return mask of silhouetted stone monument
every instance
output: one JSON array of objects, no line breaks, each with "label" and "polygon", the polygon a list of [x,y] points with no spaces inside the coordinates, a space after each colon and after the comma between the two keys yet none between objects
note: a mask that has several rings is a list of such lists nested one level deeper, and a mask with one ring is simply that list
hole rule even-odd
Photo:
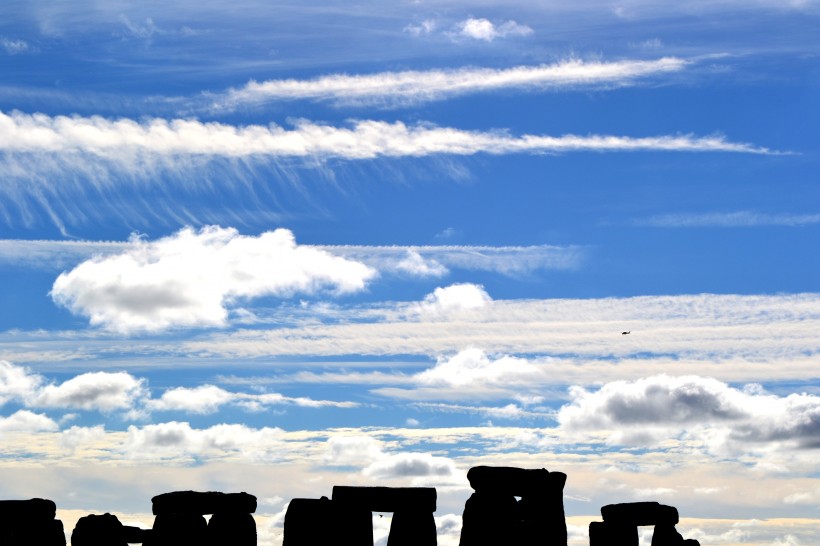
[{"label": "silhouetted stone monument", "polygon": [[460,546],[495,546],[502,544],[526,546],[544,545],[567,546],[567,532],[563,502],[563,490],[566,480],[566,474],[559,472],[550,472],[545,469],[526,469],[510,467],[496,467],[480,466],[469,469],[467,477],[475,492],[466,502],[462,520]]},{"label": "silhouetted stone monument", "polygon": [[[158,495],[152,499],[152,510],[155,517],[150,539],[143,544],[151,546],[257,546],[256,525],[252,515],[256,508],[256,496],[245,493],[179,491]],[[204,515],[211,514],[211,521],[206,523]]]},{"label": "silhouetted stone monument", "polygon": [[692,539],[684,540],[675,527],[679,521],[678,511],[674,507],[653,502],[637,502],[607,505],[601,508],[603,522],[591,522],[589,528],[590,546],[639,546],[638,526],[654,526],[652,546],[699,546],[698,541]]},{"label": "silhouetted stone monument", "polygon": [[284,546],[313,546],[343,542],[347,546],[373,546],[372,512],[394,512],[387,546],[436,546],[437,540],[434,513],[436,509],[436,490],[432,488],[403,488],[334,486],[331,499],[294,499],[290,502],[285,518]]},{"label": "silhouetted stone monument", "polygon": [[123,526],[116,516],[108,513],[97,515],[92,514],[81,517],[77,522],[73,530],[71,537],[71,546],[127,546],[127,543]]},{"label": "silhouetted stone monument", "polygon": [[28,500],[6,500],[0,501],[0,546],[29,546],[33,545],[52,546],[65,546],[66,543],[62,521],[56,519],[56,505],[52,500],[36,498]]},{"label": "silhouetted stone monument", "polygon": [[284,524],[284,535],[283,546],[304,546],[330,544],[338,542],[339,538],[335,513],[332,501],[325,496],[320,499],[314,499],[296,498],[291,500],[285,515]]}]

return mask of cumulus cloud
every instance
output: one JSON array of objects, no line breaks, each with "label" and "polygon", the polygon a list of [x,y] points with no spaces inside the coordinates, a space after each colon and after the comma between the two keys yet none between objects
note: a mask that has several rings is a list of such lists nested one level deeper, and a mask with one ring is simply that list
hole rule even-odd
[{"label": "cumulus cloud", "polygon": [[27,368],[15,365],[4,360],[0,360],[0,406],[1,406],[12,400],[26,400],[31,399],[34,394],[43,382],[43,378],[36,374],[31,373]]},{"label": "cumulus cloud", "polygon": [[7,432],[31,432],[54,431],[59,429],[59,425],[47,416],[43,414],[37,414],[27,410],[20,410],[7,417],[0,416],[0,434]]},{"label": "cumulus cloud", "polygon": [[685,434],[712,445],[713,449],[729,449],[740,444],[750,445],[777,442],[803,448],[820,448],[820,397],[807,394],[791,394],[785,397],[769,394],[756,385],[738,389],[711,378],[695,376],[675,376],[659,375],[632,381],[617,381],[608,383],[595,392],[576,387],[571,389],[572,402],[562,407],[557,417],[561,427],[570,432],[592,430],[605,432],[612,443],[644,443]]},{"label": "cumulus cloud", "polygon": [[492,360],[483,350],[476,348],[467,348],[448,358],[439,358],[435,366],[416,375],[415,378],[422,384],[455,387],[496,386],[527,382],[540,375],[540,371],[525,359],[505,355]]},{"label": "cumulus cloud", "polygon": [[193,388],[178,387],[166,390],[159,399],[151,400],[148,404],[149,409],[160,411],[182,411],[201,414],[215,413],[220,407],[233,399],[234,394],[216,386],[210,385],[205,385]]},{"label": "cumulus cloud", "polygon": [[273,462],[279,459],[282,448],[281,429],[265,427],[257,429],[237,424],[221,424],[202,429],[193,428],[189,423],[174,421],[142,427],[129,426],[122,450],[127,457],[134,459],[164,459],[173,460],[182,457],[198,458],[202,457],[219,458],[238,458],[260,462]]},{"label": "cumulus cloud", "polygon": [[508,90],[553,90],[583,87],[617,86],[628,85],[639,79],[682,71],[692,62],[671,56],[654,60],[630,60],[607,62],[570,59],[555,63],[497,69],[468,67],[444,70],[385,72],[363,75],[335,74],[308,80],[287,79],[283,80],[252,81],[244,86],[213,97],[212,109],[234,109],[240,105],[287,100],[318,100],[346,106],[359,105],[375,105],[384,106],[413,104],[446,99],[466,94]]},{"label": "cumulus cloud", "polygon": [[90,260],[59,276],[52,287],[51,295],[55,302],[77,314],[89,316],[91,324],[122,332],[155,331],[176,327],[224,326],[228,322],[229,307],[244,299],[270,295],[284,297],[297,293],[311,294],[324,290],[339,294],[361,291],[377,273],[363,264],[333,256],[321,250],[297,245],[291,232],[282,228],[255,237],[242,236],[234,229],[211,226],[198,231],[186,228],[171,236],[150,242],[135,239],[124,253]]},{"label": "cumulus cloud", "polygon": [[101,411],[106,412],[117,410],[126,410],[133,407],[137,401],[147,394],[143,379],[138,379],[125,372],[94,372],[79,375],[58,385],[48,385],[39,390],[30,402],[33,406],[42,407],[51,407]]},{"label": "cumulus cloud", "polygon": [[324,463],[333,466],[351,466],[366,465],[380,459],[384,456],[381,442],[370,436],[350,435],[352,436],[337,435],[328,439],[324,456]]},{"label": "cumulus cloud", "polygon": [[401,479],[414,478],[451,479],[455,477],[461,477],[462,472],[458,470],[453,460],[443,457],[437,457],[427,453],[414,453],[402,453],[386,456],[364,468],[363,473],[367,477],[380,480],[397,478]]},{"label": "cumulus cloud", "polygon": [[482,286],[470,283],[461,283],[443,287],[438,287],[430,294],[426,296],[420,307],[421,311],[426,314],[439,315],[466,310],[483,308],[491,303],[492,299]]},{"label": "cumulus cloud", "polygon": [[512,20],[503,22],[499,24],[494,23],[484,18],[469,18],[456,24],[450,34],[454,37],[466,38],[490,42],[498,38],[504,38],[512,36],[527,36],[533,34],[532,28],[518,23]]}]

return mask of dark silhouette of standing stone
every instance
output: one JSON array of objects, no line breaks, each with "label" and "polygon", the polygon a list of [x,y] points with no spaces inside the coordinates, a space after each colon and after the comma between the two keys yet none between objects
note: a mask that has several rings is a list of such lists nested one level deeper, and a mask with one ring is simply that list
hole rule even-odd
[{"label": "dark silhouette of standing stone", "polygon": [[[256,497],[247,493],[237,493],[178,491],[152,497],[152,508],[155,518],[149,541],[143,544],[150,546],[255,546],[257,542],[256,527],[252,514],[256,509]],[[211,523],[206,523],[204,515],[212,514]]]},{"label": "dark silhouette of standing stone", "polygon": [[343,544],[347,546],[373,546],[372,512],[394,512],[387,542],[388,546],[437,546],[436,528],[433,513],[436,509],[436,490],[432,488],[405,488],[334,486],[331,499],[294,499],[290,502],[285,517],[284,546],[320,546],[326,544]]},{"label": "dark silhouette of standing stone", "polygon": [[[372,512],[393,512],[393,520],[388,538],[388,546],[435,546],[437,542],[434,515],[437,497],[435,488],[364,487],[334,486],[332,495],[332,499],[340,524],[351,533],[351,545],[373,546]],[[365,513],[367,521],[365,526]]]},{"label": "dark silhouette of standing stone", "polygon": [[237,493],[182,491],[178,491],[158,495],[152,498],[152,510],[154,515],[166,513],[184,513],[201,515],[221,513],[252,513],[256,511],[257,501],[256,497],[245,492]]},{"label": "dark silhouette of standing stone", "polygon": [[437,542],[437,533],[435,521],[432,512],[421,510],[402,509],[394,512],[388,537],[387,546],[435,546]]},{"label": "dark silhouette of standing stone", "polygon": [[679,515],[677,509],[671,506],[659,504],[658,502],[636,502],[632,503],[624,503],[607,505],[601,508],[601,513],[604,521],[616,521],[625,524],[640,526],[645,526],[662,524],[675,525],[679,522]]},{"label": "dark silhouette of standing stone", "polygon": [[137,527],[123,525],[123,533],[124,541],[128,544],[136,543],[141,544],[150,543],[152,529],[144,529]]},{"label": "dark silhouette of standing stone", "polygon": [[256,546],[257,540],[256,524],[252,515],[248,513],[241,513],[219,512],[212,515],[207,525],[208,537],[208,544],[212,546]]},{"label": "dark silhouette of standing stone", "polygon": [[675,527],[679,520],[679,515],[676,508],[654,502],[636,502],[607,505],[601,508],[603,522],[591,522],[589,528],[590,546],[638,546],[638,526],[654,526],[652,546],[699,546],[698,540],[684,540]]},{"label": "dark silhouette of standing stone", "polygon": [[297,498],[290,501],[285,515],[284,526],[284,535],[283,546],[308,546],[333,544],[339,541],[336,518],[333,502],[325,496],[320,499],[311,499]]},{"label": "dark silhouette of standing stone", "polygon": [[29,546],[33,545],[44,546],[66,546],[65,537],[62,522],[56,519],[56,505],[52,500],[36,498],[28,500],[8,500],[0,501],[0,546]]},{"label": "dark silhouette of standing stone", "polygon": [[200,546],[206,543],[207,537],[207,524],[204,516],[187,513],[161,513],[155,517],[149,542],[144,543],[144,546]]},{"label": "dark silhouette of standing stone", "polygon": [[73,530],[71,537],[71,546],[126,546],[127,543],[123,526],[116,516],[108,513],[101,515],[96,515],[92,514],[81,517],[77,522]]},{"label": "dark silhouette of standing stone", "polygon": [[511,467],[496,467],[480,466],[469,469],[467,477],[475,492],[467,501],[463,515],[460,546],[495,546],[499,544],[513,544],[522,546],[549,545],[567,546],[567,532],[563,502],[563,490],[566,480],[566,474],[559,472],[550,472],[545,469],[526,469]]}]

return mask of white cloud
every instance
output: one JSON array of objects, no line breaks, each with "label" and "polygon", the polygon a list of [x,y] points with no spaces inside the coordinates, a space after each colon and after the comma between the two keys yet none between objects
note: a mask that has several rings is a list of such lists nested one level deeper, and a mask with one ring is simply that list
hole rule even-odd
[{"label": "white cloud", "polygon": [[[337,255],[363,262],[385,273],[413,274],[425,277],[445,275],[451,270],[472,271],[486,271],[508,276],[525,276],[543,270],[562,270],[578,268],[585,257],[586,251],[583,247],[542,245],[528,246],[456,246],[452,245],[432,246],[321,246],[317,247]],[[2,241],[0,241],[0,257],[2,252]]]},{"label": "white cloud", "polygon": [[514,21],[507,21],[500,24],[493,23],[487,19],[481,18],[469,18],[456,24],[450,36],[466,38],[491,42],[498,38],[504,38],[512,36],[527,36],[532,34],[533,30],[528,26],[519,24]]},{"label": "white cloud", "polygon": [[0,35],[0,46],[5,49],[6,53],[10,55],[14,55],[26,52],[30,50],[30,45],[26,41],[17,39],[11,39]]},{"label": "white cloud", "polygon": [[[451,270],[472,271],[486,271],[508,276],[525,276],[544,270],[562,270],[579,268],[587,250],[578,246],[535,245],[531,246],[457,246],[453,245],[425,246],[300,245],[305,248],[314,248],[337,256],[364,263],[381,273],[430,277],[446,276]],[[0,239],[0,263],[23,267],[57,270],[68,268],[94,257],[104,257],[127,252],[133,245],[133,241],[85,241]]]},{"label": "white cloud", "polygon": [[166,390],[159,399],[150,401],[147,405],[149,409],[157,411],[182,411],[200,414],[209,414],[218,411],[221,406],[231,401],[235,395],[218,387],[211,385],[205,385],[193,388],[178,387]]},{"label": "white cloud", "polygon": [[281,430],[277,428],[266,428],[256,429],[237,424],[221,424],[202,429],[194,429],[189,423],[173,421],[154,425],[147,425],[143,427],[129,426],[126,439],[122,447],[123,454],[132,459],[171,460],[181,461],[180,457],[190,457],[195,459],[203,457],[216,458],[236,458],[261,462],[274,462],[280,458],[282,449]]},{"label": "white cloud", "polygon": [[426,261],[415,249],[408,249],[406,258],[400,261],[396,265],[396,269],[406,272],[414,276],[425,277],[440,277],[445,275],[449,272],[445,266],[432,259]]},{"label": "white cloud", "polygon": [[483,68],[464,68],[445,70],[386,72],[364,75],[333,74],[307,80],[269,80],[260,82],[252,81],[244,86],[214,97],[212,107],[216,109],[231,109],[244,104],[254,104],[270,101],[295,100],[321,100],[343,105],[404,105],[450,98],[466,94],[508,90],[552,90],[585,87],[629,85],[639,79],[683,71],[692,61],[673,57],[665,57],[654,60],[630,60],[606,62],[569,59],[557,63],[499,69]]},{"label": "white cloud", "polygon": [[457,469],[453,460],[447,458],[434,456],[428,453],[411,453],[389,455],[369,465],[363,469],[363,474],[370,478],[380,480],[388,479],[429,478],[436,480],[450,480],[457,477],[464,480],[463,472]]},{"label": "white cloud", "polygon": [[227,323],[229,307],[240,299],[270,295],[282,297],[298,293],[315,293],[324,289],[340,294],[362,290],[377,273],[365,265],[331,255],[315,248],[298,246],[289,230],[281,229],[254,237],[239,235],[235,229],[207,227],[197,231],[188,227],[171,236],[151,242],[135,240],[128,250],[120,254],[86,261],[69,272],[61,274],[54,283],[51,294],[54,301],[75,313],[88,316],[92,324],[123,332],[143,330],[154,331],[176,327],[223,326]]},{"label": "white cloud", "polygon": [[32,374],[28,369],[13,364],[4,360],[0,360],[0,406],[1,406],[12,400],[25,400],[30,399],[35,392],[39,389],[43,381],[42,377],[36,374]]},{"label": "white cloud", "polygon": [[806,394],[791,394],[782,398],[757,389],[737,389],[714,379],[695,376],[677,377],[662,375],[633,381],[617,381],[606,384],[594,393],[578,387],[571,389],[572,402],[562,407],[558,413],[559,426],[570,432],[589,430],[604,431],[613,443],[650,443],[684,434],[700,441],[717,451],[734,451],[736,446],[769,445],[781,442],[793,447],[820,448],[820,397]]},{"label": "white cloud", "polygon": [[525,383],[539,376],[541,372],[524,359],[504,355],[492,361],[482,350],[477,348],[467,348],[449,358],[440,358],[434,367],[417,374],[415,378],[422,384],[455,387],[506,386],[516,383]]},{"label": "white cloud", "polygon": [[0,416],[0,434],[7,432],[27,432],[54,431],[59,429],[59,425],[44,414],[36,414],[27,410],[20,410],[7,417]]},{"label": "white cloud", "polygon": [[672,214],[660,215],[641,220],[636,220],[634,224],[645,226],[675,228],[700,227],[748,227],[771,226],[795,227],[820,224],[820,214],[773,214],[748,211],[734,212]]},{"label": "white cloud", "polygon": [[721,136],[695,137],[691,135],[636,137],[601,135],[566,135],[562,136],[532,135],[513,136],[501,131],[479,132],[421,124],[410,126],[403,123],[369,120],[355,121],[350,128],[320,125],[304,120],[296,120],[294,129],[288,130],[276,125],[237,126],[180,119],[168,120],[156,118],[142,122],[127,119],[111,120],[100,117],[88,118],[0,112],[0,152],[16,153],[85,154],[91,157],[115,161],[120,168],[144,168],[143,163],[151,158],[187,155],[229,158],[340,158],[354,160],[373,159],[381,157],[423,157],[442,154],[453,155],[532,153],[554,153],[588,151],[653,151],[730,152],[764,154],[774,153],[766,148],[728,141]]},{"label": "white cloud", "polygon": [[407,25],[404,29],[404,31],[416,36],[428,35],[435,31],[438,25],[435,20],[431,19],[426,19],[420,23]]},{"label": "white cloud", "polygon": [[383,458],[382,443],[371,436],[349,435],[337,435],[331,437],[327,440],[324,458],[324,463],[333,466],[365,466]]},{"label": "white cloud", "polygon": [[145,396],[144,379],[138,379],[125,372],[94,372],[79,375],[58,385],[45,385],[28,403],[37,407],[50,407],[105,411],[126,410],[132,408],[138,400]]},{"label": "white cloud", "polygon": [[436,288],[433,293],[426,296],[420,308],[423,313],[435,315],[445,315],[449,313],[467,310],[479,309],[488,306],[493,300],[482,286],[469,283],[461,283],[443,287]]}]

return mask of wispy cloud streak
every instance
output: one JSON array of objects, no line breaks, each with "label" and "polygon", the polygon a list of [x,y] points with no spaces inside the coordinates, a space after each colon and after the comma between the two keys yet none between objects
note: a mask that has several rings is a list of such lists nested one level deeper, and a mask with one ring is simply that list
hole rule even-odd
[{"label": "wispy cloud streak", "polygon": [[692,62],[672,56],[654,60],[631,60],[612,62],[594,62],[572,59],[557,63],[499,69],[483,68],[465,68],[446,70],[387,72],[365,75],[334,74],[307,80],[287,79],[258,82],[252,81],[240,88],[230,90],[223,96],[218,96],[212,104],[215,109],[229,109],[248,104],[257,104],[269,101],[310,100],[327,101],[342,105],[376,105],[389,106],[413,104],[446,99],[466,94],[510,90],[544,90],[573,89],[579,87],[618,86],[633,84],[637,79],[682,71]]},{"label": "wispy cloud streak", "polygon": [[735,212],[725,212],[681,214],[670,214],[653,216],[649,218],[635,221],[635,225],[656,227],[675,228],[700,227],[747,227],[774,226],[793,227],[820,224],[820,214],[774,214],[749,211],[739,211]]},{"label": "wispy cloud streak", "polygon": [[146,156],[170,157],[183,155],[235,158],[267,157],[276,158],[338,158],[350,160],[451,155],[535,153],[645,151],[776,153],[766,148],[727,140],[721,136],[665,135],[649,137],[602,135],[512,135],[505,131],[469,131],[426,124],[408,125],[402,122],[388,122],[371,120],[353,121],[348,128],[324,125],[298,119],[291,130],[274,124],[238,126],[190,119],[153,119],[141,122],[129,119],[113,120],[97,117],[31,115],[18,112],[0,113],[0,152],[19,153],[84,154],[123,162]]}]

